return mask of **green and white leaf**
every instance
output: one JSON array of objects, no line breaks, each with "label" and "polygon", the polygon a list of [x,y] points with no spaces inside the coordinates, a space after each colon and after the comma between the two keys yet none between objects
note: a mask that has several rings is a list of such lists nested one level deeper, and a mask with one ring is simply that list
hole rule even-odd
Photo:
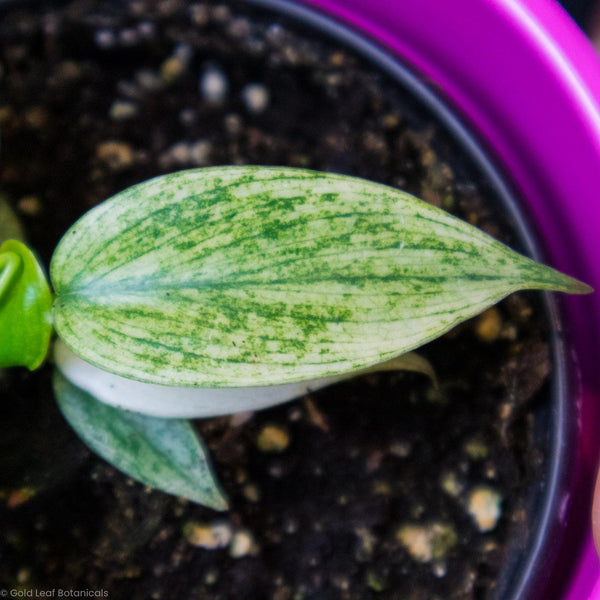
[{"label": "green and white leaf", "polygon": [[422,345],[519,289],[542,289],[585,294],[589,287],[516,253],[475,228],[397,189],[344,176],[278,167],[223,167],[186,171],[155,178],[128,189],[89,212],[66,233],[53,258],[50,272],[57,296],[54,306],[54,325],[65,343],[87,362],[121,376],[164,385],[211,387],[263,386],[338,374],[382,362]]},{"label": "green and white leaf", "polygon": [[405,370],[418,372],[427,375],[435,384],[435,374],[431,365],[426,359],[414,353],[409,353],[361,371],[279,385],[238,388],[207,388],[167,386],[136,381],[100,369],[84,361],[58,339],[54,346],[54,361],[56,366],[67,379],[77,387],[87,392],[96,399],[116,407],[158,417],[173,418],[199,418],[226,415],[248,411],[255,411],[283,403],[346,379],[372,372]]},{"label": "green and white leaf", "polygon": [[118,469],[142,483],[171,494],[185,498],[217,510],[226,510],[227,503],[213,475],[205,449],[188,421],[176,419],[164,419],[147,416],[112,407],[97,400],[68,381],[59,371],[55,370],[53,379],[54,391],[60,408],[67,421],[90,448]]}]

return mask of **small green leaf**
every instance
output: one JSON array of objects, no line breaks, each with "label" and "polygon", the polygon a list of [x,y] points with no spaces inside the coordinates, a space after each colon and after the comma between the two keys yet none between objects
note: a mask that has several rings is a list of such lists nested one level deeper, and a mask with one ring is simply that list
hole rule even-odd
[{"label": "small green leaf", "polygon": [[55,370],[53,382],[55,394],[60,408],[67,421],[89,447],[117,468],[142,483],[174,495],[180,496],[217,510],[226,510],[227,503],[213,475],[206,452],[189,422],[185,420],[150,417],[112,407],[98,401],[69,382],[59,371]]},{"label": "small green leaf", "polygon": [[434,367],[425,357],[415,352],[409,352],[382,363],[378,363],[365,369],[356,372],[356,375],[365,375],[371,373],[395,371],[406,371],[418,373],[427,376],[431,381],[434,387],[438,388],[438,382]]},{"label": "small green leaf", "polygon": [[51,331],[51,319],[52,297],[44,271],[31,251],[23,244],[16,240],[6,240],[0,247],[0,367],[25,366],[32,370],[38,367],[43,361],[48,353]]},{"label": "small green leaf", "polygon": [[516,253],[475,228],[399,190],[355,178],[303,170],[272,167],[223,167],[172,173],[129,188],[85,215],[65,235],[52,259],[51,274],[56,293],[55,327],[66,344],[85,361],[128,378],[168,385],[211,387],[238,387],[277,384],[347,372],[382,362],[422,345],[518,289],[544,289],[578,293],[590,291],[587,286]]}]

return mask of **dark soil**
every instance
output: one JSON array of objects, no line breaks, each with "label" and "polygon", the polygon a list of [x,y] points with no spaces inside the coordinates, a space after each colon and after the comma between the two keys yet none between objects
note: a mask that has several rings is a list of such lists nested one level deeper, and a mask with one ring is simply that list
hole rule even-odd
[{"label": "dark soil", "polygon": [[[545,442],[536,434],[550,399],[546,381],[550,368],[545,320],[535,295],[516,295],[421,350],[438,372],[440,392],[424,377],[414,374],[373,375],[340,384],[279,408],[257,413],[241,425],[226,417],[197,423],[210,447],[218,475],[231,500],[231,511],[221,514],[142,487],[88,452],[59,416],[51,393],[49,365],[32,374],[18,370],[0,373],[0,584],[13,590],[85,590],[114,599],[290,600],[313,599],[476,599],[493,597],[507,547],[526,544],[525,509],[543,471]],[[88,209],[127,186],[158,174],[188,167],[235,163],[292,165],[351,174],[401,187],[449,210],[514,245],[513,229],[496,214],[494,190],[435,122],[417,112],[415,101],[400,87],[348,51],[247,7],[138,0],[120,3],[77,1],[61,6],[15,4],[0,20],[0,66],[1,186],[24,223],[30,241],[46,265],[63,231]],[[265,451],[264,435],[280,444],[280,452]],[[501,510],[497,515],[476,503],[487,499]],[[224,547],[213,547],[219,531]]]}]

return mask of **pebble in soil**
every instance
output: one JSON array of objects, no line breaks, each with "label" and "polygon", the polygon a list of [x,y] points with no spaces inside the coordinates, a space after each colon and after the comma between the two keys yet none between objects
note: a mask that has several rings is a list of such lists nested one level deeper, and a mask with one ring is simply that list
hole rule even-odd
[{"label": "pebble in soil", "polygon": [[[304,400],[249,416],[238,423],[224,417],[199,423],[233,507],[225,516],[144,488],[90,454],[61,420],[52,402],[48,367],[37,373],[0,372],[3,401],[0,437],[0,530],[0,581],[7,585],[108,589],[111,598],[182,598],[263,600],[436,598],[468,600],[491,596],[508,542],[522,531],[527,491],[543,467],[534,408],[543,406],[550,367],[543,320],[538,319],[536,296],[521,293],[422,350],[435,367],[443,395],[432,394],[429,380],[414,374],[373,375],[317,392]],[[251,14],[248,6],[138,0],[117,5],[79,1],[6,10],[0,22],[2,160],[0,183],[45,264],[63,232],[86,210],[131,184],[170,170],[217,164],[284,164],[347,173],[398,186],[459,215],[513,245],[514,237],[484,198],[492,193],[488,184],[459,159],[462,153],[416,113],[414,102],[376,70],[337,46],[320,41],[276,18]]]}]

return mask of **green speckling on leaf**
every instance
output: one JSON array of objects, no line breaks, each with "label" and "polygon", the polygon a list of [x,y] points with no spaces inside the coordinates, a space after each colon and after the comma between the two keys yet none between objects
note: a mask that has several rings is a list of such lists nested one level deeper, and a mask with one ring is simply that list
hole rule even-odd
[{"label": "green speckling on leaf", "polygon": [[213,475],[206,451],[189,421],[180,419],[167,419],[152,417],[109,406],[95,399],[69,382],[59,371],[55,370],[53,382],[55,394],[60,408],[65,418],[86,444],[103,458],[128,475],[142,483],[171,494],[179,496],[218,510],[226,510],[227,503]]},{"label": "green speckling on leaf", "polygon": [[549,289],[577,293],[590,291],[585,285],[522,256],[473,227],[397,189],[345,176],[279,167],[219,167],[173,173],[133,186],[89,212],[64,236],[52,260],[51,276],[57,295],[54,307],[55,328],[68,346],[83,359],[99,367],[130,378],[161,384],[210,387],[266,385],[319,377],[364,368],[403,354],[442,334],[461,321],[479,313],[508,294],[519,289]]}]

